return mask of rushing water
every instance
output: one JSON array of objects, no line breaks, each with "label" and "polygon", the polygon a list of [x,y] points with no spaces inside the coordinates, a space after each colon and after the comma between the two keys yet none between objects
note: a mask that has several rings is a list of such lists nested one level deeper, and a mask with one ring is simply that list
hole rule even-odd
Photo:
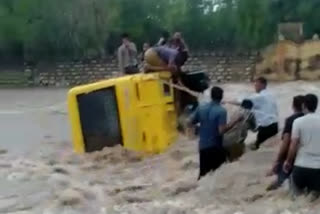
[{"label": "rushing water", "polygon": [[[302,197],[293,202],[288,194],[288,185],[274,192],[265,192],[266,187],[272,178],[266,178],[265,175],[275,154],[277,139],[272,139],[259,151],[246,153],[238,162],[226,164],[214,174],[209,175],[197,183],[198,165],[197,142],[183,137],[166,153],[158,156],[142,158],[137,154],[126,151],[119,147],[106,149],[101,152],[80,156],[73,154],[69,134],[69,126],[66,113],[65,100],[66,90],[50,90],[35,89],[31,90],[0,90],[0,97],[0,154],[0,213],[60,214],[87,213],[103,214],[107,213],[168,214],[192,213],[215,214],[284,214],[295,213],[316,214],[320,211],[320,201],[310,202],[310,197]],[[278,101],[281,122],[290,114],[292,97],[298,94],[315,93],[320,97],[320,83],[292,82],[280,84],[274,84],[269,87],[275,94]],[[246,96],[253,92],[251,85],[241,84],[225,84],[224,87],[226,99],[235,99]],[[254,137],[251,133],[247,140],[248,144],[253,142]],[[236,109],[228,106],[229,112]]]}]

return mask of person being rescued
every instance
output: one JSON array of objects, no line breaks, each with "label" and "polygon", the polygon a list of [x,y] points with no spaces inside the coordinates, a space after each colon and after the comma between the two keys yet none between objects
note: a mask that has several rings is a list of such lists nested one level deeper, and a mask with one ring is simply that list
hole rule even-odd
[{"label": "person being rescued", "polygon": [[145,56],[145,72],[168,71],[173,72],[171,73],[177,74],[181,73],[181,68],[185,63],[188,59],[189,55],[188,50],[186,44],[183,39],[181,33],[177,32],[174,35],[170,40],[169,37],[169,33],[165,32],[163,36],[155,47],[153,47],[146,51]]},{"label": "person being rescued", "polygon": [[251,111],[253,107],[253,103],[249,100],[244,99],[241,104],[236,117],[241,117],[242,119],[230,130],[224,135],[223,146],[224,148],[227,152],[227,158],[229,162],[237,161],[245,152],[245,141],[248,135],[248,131],[250,130],[254,132],[256,129],[257,124],[256,121],[255,117],[252,111]]},{"label": "person being rescued", "polygon": [[[248,135],[248,131],[250,130],[254,132],[257,126],[255,118],[252,112],[253,104],[250,100],[244,100],[241,104],[239,109],[233,115],[230,119],[232,121],[236,118],[241,118],[241,120],[229,130],[224,134],[223,143],[223,147],[226,152],[226,157],[229,162],[233,162],[238,160],[245,152],[245,141]],[[192,113],[197,106],[188,105],[183,112],[179,117],[180,122],[183,126],[181,131],[189,136],[193,137],[199,134],[199,124],[196,125],[192,131],[186,126],[186,120]]]},{"label": "person being rescued", "polygon": [[[187,56],[186,52],[180,52],[176,49],[170,48],[166,46],[160,46],[156,47],[153,47],[147,50],[145,54],[145,60],[144,73],[168,71],[171,72],[172,76],[173,83],[178,84],[184,86],[181,82],[181,68],[187,60]],[[181,92],[175,89],[174,91],[175,103],[175,107],[177,110],[177,114],[180,114],[181,110]]]},{"label": "person being rescued", "polygon": [[176,76],[181,72],[181,66],[183,66],[187,60],[188,56],[186,52],[181,52],[177,49],[168,47],[169,46],[156,46],[158,47],[153,47],[147,50],[144,57],[145,61],[144,72],[148,73],[152,72],[163,71],[167,71],[172,72],[173,75]]}]

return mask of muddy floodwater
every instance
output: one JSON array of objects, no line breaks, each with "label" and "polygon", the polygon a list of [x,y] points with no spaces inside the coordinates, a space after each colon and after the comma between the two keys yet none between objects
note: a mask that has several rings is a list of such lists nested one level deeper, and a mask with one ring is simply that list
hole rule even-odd
[{"label": "muddy floodwater", "polygon": [[[21,214],[123,214],[233,214],[320,214],[320,201],[314,201],[308,196],[304,196],[293,201],[288,193],[288,183],[277,191],[269,192],[264,191],[272,178],[267,178],[265,175],[271,164],[278,146],[278,137],[270,140],[257,152],[248,151],[239,161],[226,164],[214,173],[197,182],[198,166],[197,139],[189,139],[183,135],[166,153],[157,156],[149,157],[143,157],[139,154],[125,150],[121,147],[109,148],[103,151],[84,155],[73,155],[70,137],[70,129],[66,109],[66,89],[0,89],[0,213]],[[292,97],[299,94],[314,93],[320,97],[320,83],[294,82],[269,85],[271,89],[276,95],[280,112],[281,127],[285,117],[291,113],[291,103]],[[223,84],[226,99],[235,99],[247,96],[253,92],[252,86],[248,84]],[[254,140],[254,134],[250,133],[246,143],[250,145]],[[226,106],[231,113],[237,110],[233,107]]]}]

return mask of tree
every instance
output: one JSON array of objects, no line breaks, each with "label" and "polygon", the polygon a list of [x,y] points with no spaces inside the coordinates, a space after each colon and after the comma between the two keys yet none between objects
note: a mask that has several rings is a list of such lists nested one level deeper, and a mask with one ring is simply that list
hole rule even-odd
[{"label": "tree", "polygon": [[143,42],[153,43],[158,40],[163,30],[182,32],[191,49],[233,48],[260,48],[272,42],[277,32],[277,26],[278,22],[295,21],[304,22],[305,36],[309,39],[315,33],[320,33],[320,4],[319,0],[193,0],[61,0],[0,0],[0,58],[9,57],[37,60],[42,59],[95,57],[99,57],[107,52],[112,54],[120,44],[120,36],[122,32],[128,32],[140,48]]}]

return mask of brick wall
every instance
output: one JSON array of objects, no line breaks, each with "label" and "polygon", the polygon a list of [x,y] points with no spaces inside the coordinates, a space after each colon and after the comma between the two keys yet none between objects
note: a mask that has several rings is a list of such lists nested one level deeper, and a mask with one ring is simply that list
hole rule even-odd
[{"label": "brick wall", "polygon": [[190,57],[190,59],[186,65],[184,70],[191,70],[189,71],[198,70],[202,70],[207,72],[212,82],[246,82],[251,81],[255,71],[255,65],[257,60],[258,52],[238,53],[210,52],[202,53],[197,53]]},{"label": "brick wall", "polygon": [[[110,57],[102,60],[93,60],[69,62],[62,62],[52,65],[53,69],[40,69],[37,67],[27,67],[28,71],[37,74],[34,75],[35,85],[42,86],[51,86],[62,87],[78,85],[97,81],[110,78],[119,75],[117,63],[115,58]],[[201,52],[197,53],[193,53],[186,64],[183,69],[187,71],[203,71],[207,72],[212,82],[239,82],[250,81],[253,77],[255,70],[255,65],[257,57],[257,52],[243,53],[236,54],[224,52]]]}]

